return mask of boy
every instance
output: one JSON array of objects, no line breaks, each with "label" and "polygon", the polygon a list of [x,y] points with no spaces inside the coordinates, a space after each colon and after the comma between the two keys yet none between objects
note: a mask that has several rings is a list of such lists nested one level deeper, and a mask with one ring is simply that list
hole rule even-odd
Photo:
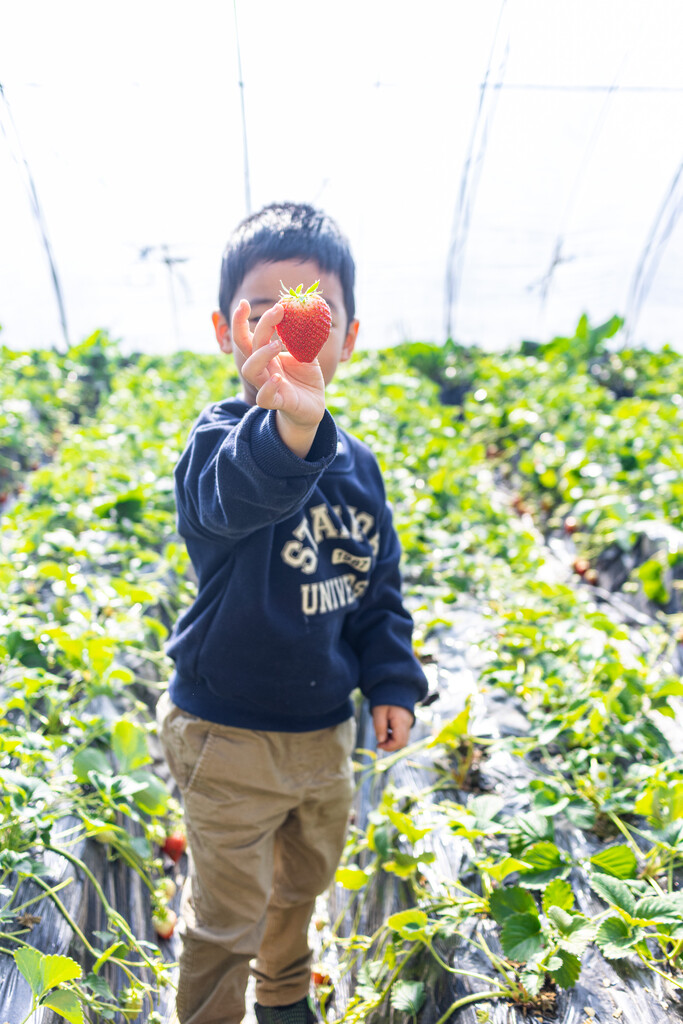
[{"label": "boy", "polygon": [[[412,623],[400,597],[399,549],[376,460],[362,443],[337,429],[325,405],[325,385],[353,351],[358,331],[353,298],[354,264],[346,241],[328,217],[307,205],[273,204],[244,221],[230,238],[222,263],[219,306],[212,320],[220,349],[236,358],[243,396],[213,404],[199,416],[176,470],[177,519],[199,581],[196,601],[177,623],[168,649],[176,667],[157,714],[165,754],[183,797],[191,858],[190,897],[185,901],[177,1005],[180,1024],[240,1024],[252,957],[258,1024],[310,1024],[317,1020],[308,1002],[311,955],[306,937],[316,897],[330,885],[343,848],[353,786],[351,759],[356,734],[350,695],[357,686],[370,701],[378,748],[391,752],[407,744],[415,703],[426,695],[426,680],[411,648]],[[277,301],[281,288],[318,281],[333,316],[329,338],[314,363],[299,363],[284,349],[275,331],[284,311]]]}]

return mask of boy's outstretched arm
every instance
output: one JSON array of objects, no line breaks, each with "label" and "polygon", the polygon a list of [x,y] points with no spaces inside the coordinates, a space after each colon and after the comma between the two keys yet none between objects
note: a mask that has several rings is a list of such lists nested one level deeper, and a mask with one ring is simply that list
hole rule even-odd
[{"label": "boy's outstretched arm", "polygon": [[255,389],[257,403],[260,407],[276,411],[277,428],[282,440],[293,453],[303,459],[309,453],[325,411],[325,385],[321,369],[317,359],[310,363],[300,363],[285,349],[274,330],[284,315],[283,307],[277,303],[262,315],[252,334],[249,327],[250,305],[244,298],[236,308],[232,320],[232,340],[244,358],[241,373],[245,381]]},{"label": "boy's outstretched arm", "polygon": [[378,705],[372,708],[373,723],[376,736],[378,749],[390,752],[399,750],[406,746],[414,719],[413,713],[401,706],[385,705]]}]

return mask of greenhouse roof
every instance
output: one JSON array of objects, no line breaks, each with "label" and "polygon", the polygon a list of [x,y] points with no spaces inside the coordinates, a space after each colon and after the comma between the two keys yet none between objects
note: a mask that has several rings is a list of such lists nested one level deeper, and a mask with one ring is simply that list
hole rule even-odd
[{"label": "greenhouse roof", "polygon": [[422,3],[348,0],[342,5],[265,0],[207,1],[191,6],[174,0],[123,1],[112,7],[75,0],[28,0],[0,14],[0,252],[2,341],[14,346],[60,344],[65,332],[74,341],[104,326],[131,348],[210,350],[221,250],[231,229],[247,212],[273,200],[309,201],[328,209],[349,237],[358,265],[357,301],[365,346],[385,346],[408,338],[441,342],[447,336],[493,348],[572,332],[582,312],[595,323],[622,314],[627,339],[657,347],[668,342],[682,350],[683,207],[683,6],[676,0],[475,0],[426,0]]}]

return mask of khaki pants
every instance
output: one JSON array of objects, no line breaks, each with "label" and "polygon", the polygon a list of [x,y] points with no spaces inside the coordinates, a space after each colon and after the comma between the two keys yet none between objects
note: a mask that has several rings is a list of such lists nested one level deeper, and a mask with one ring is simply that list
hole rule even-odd
[{"label": "khaki pants", "polygon": [[343,847],[353,789],[351,758],[355,741],[355,723],[352,718],[333,728],[303,733],[262,732],[219,725],[193,717],[175,706],[165,693],[157,708],[159,734],[167,762],[182,794],[190,853],[190,877],[181,912],[182,953],[180,959],[177,1010],[180,1024],[240,1024],[252,958],[257,1001],[266,1006],[290,1005],[309,992],[311,952],[308,943],[308,929],[316,898],[331,884]]}]

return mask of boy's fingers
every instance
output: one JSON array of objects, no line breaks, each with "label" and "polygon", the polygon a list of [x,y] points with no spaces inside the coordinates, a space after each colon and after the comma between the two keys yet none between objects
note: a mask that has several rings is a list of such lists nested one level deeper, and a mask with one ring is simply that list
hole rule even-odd
[{"label": "boy's fingers", "polygon": [[252,350],[252,346],[251,333],[249,327],[249,319],[251,308],[247,300],[241,299],[233,314],[231,328],[231,335],[233,344],[238,348],[242,355],[248,358],[251,354]]},{"label": "boy's fingers", "polygon": [[268,342],[258,348],[254,347],[252,353],[242,366],[242,377],[259,390],[269,379],[271,375],[270,363],[277,356],[281,349],[281,341],[277,338]]},{"label": "boy's fingers", "polygon": [[257,404],[263,408],[272,409],[281,409],[284,405],[284,397],[281,392],[281,387],[283,382],[280,374],[275,374],[269,377],[257,393]]},{"label": "boy's fingers", "polygon": [[279,304],[275,304],[261,316],[254,330],[253,337],[253,349],[255,350],[268,344],[272,339],[276,325],[281,322],[284,315],[284,308]]},{"label": "boy's fingers", "polygon": [[378,748],[388,752],[397,751],[407,745],[413,720],[413,714],[405,708],[386,705],[377,705],[372,710],[373,723],[375,730]]}]

